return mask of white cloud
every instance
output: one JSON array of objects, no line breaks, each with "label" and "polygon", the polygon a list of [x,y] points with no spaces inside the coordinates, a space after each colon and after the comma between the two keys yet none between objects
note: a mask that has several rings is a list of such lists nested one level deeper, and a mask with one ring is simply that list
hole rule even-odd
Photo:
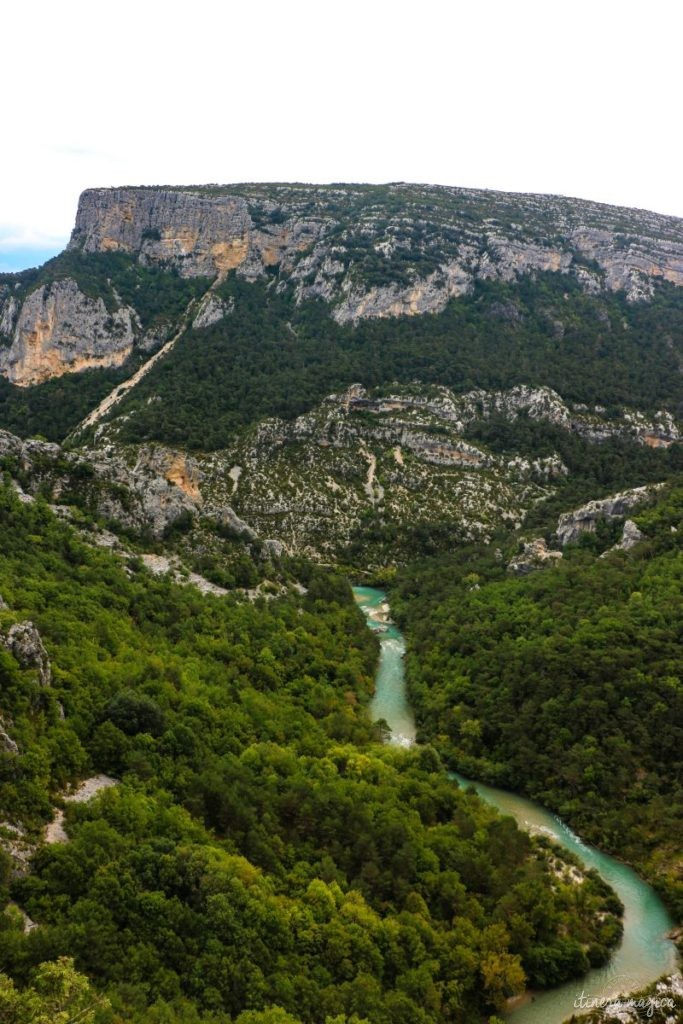
[{"label": "white cloud", "polygon": [[64,247],[68,239],[68,235],[57,235],[49,234],[30,224],[0,224],[0,252],[19,250],[57,250]]},{"label": "white cloud", "polygon": [[570,5],[537,0],[424,0],[418,5],[386,0],[349,0],[342,6],[299,0],[228,4],[214,0],[196,0],[191,6],[148,0],[120,0],[114,8],[80,0],[38,1],[30,5],[11,5],[3,15],[3,55],[0,82],[7,100],[3,110],[3,186],[0,196],[0,223],[19,225],[33,237],[68,238],[80,190],[89,186],[258,180],[357,181],[405,180],[573,195],[683,215],[683,193],[680,187],[679,44],[683,22],[682,5],[576,0]]}]

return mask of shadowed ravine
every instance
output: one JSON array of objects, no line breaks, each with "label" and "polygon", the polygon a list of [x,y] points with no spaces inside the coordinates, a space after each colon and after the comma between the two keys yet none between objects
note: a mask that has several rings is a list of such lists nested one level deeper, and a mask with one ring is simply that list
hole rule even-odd
[{"label": "shadowed ravine", "polygon": [[[628,867],[609,856],[585,844],[555,815],[529,800],[512,793],[469,780],[453,773],[452,777],[461,785],[472,785],[482,798],[516,820],[526,831],[547,834],[580,858],[586,867],[595,868],[614,890],[624,905],[624,936],[606,966],[591,971],[584,977],[526,997],[507,1015],[513,1024],[561,1024],[578,1011],[578,1000],[582,993],[591,998],[605,998],[640,989],[677,967],[677,956],[674,944],[666,935],[674,924],[657,894]],[[369,710],[373,719],[383,718],[392,730],[391,742],[408,745],[415,740],[415,723],[407,698],[403,664],[404,640],[400,631],[389,619],[389,609],[384,592],[373,588],[356,587],[353,594],[366,613],[370,627],[381,632],[381,655],[376,677],[376,691]]]}]

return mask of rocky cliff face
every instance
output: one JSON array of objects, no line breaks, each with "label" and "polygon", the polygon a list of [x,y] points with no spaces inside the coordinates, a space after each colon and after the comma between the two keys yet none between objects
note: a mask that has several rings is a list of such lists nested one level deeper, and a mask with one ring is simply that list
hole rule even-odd
[{"label": "rocky cliff face", "polygon": [[125,528],[159,537],[182,516],[194,515],[202,506],[201,473],[196,461],[182,453],[157,446],[143,446],[131,453],[105,447],[86,453],[66,452],[60,446],[36,440],[23,440],[5,431],[0,431],[0,465],[4,464],[23,484],[19,492],[23,500],[31,500],[39,493],[46,496],[56,507],[76,494],[83,505],[99,517],[116,523]]},{"label": "rocky cliff face", "polygon": [[[249,279],[263,275],[270,266],[294,282],[299,298],[318,297],[332,303],[334,318],[343,323],[363,318],[414,315],[442,310],[449,298],[466,293],[476,279],[509,279],[535,271],[575,273],[587,290],[622,289],[634,300],[649,297],[655,277],[683,285],[683,225],[675,218],[561,198],[398,184],[389,186],[208,186],[195,188],[90,190],[82,194],[70,248],[90,252],[126,251],[147,264],[170,263],[183,275],[216,277],[234,269]],[[387,283],[372,285],[372,276],[380,275]]]},{"label": "rocky cliff face", "polygon": [[[232,271],[249,280],[265,279],[278,289],[291,289],[297,300],[322,299],[338,323],[356,323],[362,319],[420,315],[442,311],[450,299],[468,293],[477,280],[510,280],[544,271],[574,276],[588,293],[621,289],[632,301],[649,299],[658,279],[683,285],[683,221],[653,214],[549,196],[517,195],[431,186],[396,184],[384,186],[245,185],[188,187],[95,189],[82,193],[68,252],[75,254],[125,254],[146,267],[172,269],[184,278],[207,278],[207,286]],[[0,281],[0,372],[22,387],[84,368],[121,365],[137,343],[142,349],[159,343],[156,333],[142,335],[136,311],[122,303],[111,313],[101,299],[84,295],[74,280],[50,280],[27,294]],[[231,311],[209,298],[193,312],[196,328],[214,325]],[[171,323],[164,328],[164,340],[174,332]]]},{"label": "rocky cliff face", "polygon": [[[656,484],[631,489],[603,499],[592,501],[577,509],[560,516],[556,532],[557,538],[562,546],[577,541],[583,532],[594,532],[600,519],[618,519],[654,497],[658,488]],[[638,530],[638,536],[633,532],[638,529],[632,522],[630,528],[625,530],[620,546],[627,550],[641,538]]]},{"label": "rocky cliff face", "polygon": [[144,264],[171,263],[182,275],[214,277],[236,269],[249,278],[259,276],[266,267],[277,264],[287,268],[295,256],[309,247],[320,235],[324,223],[296,214],[278,216],[276,222],[258,227],[251,216],[248,203],[243,197],[205,189],[200,190],[123,188],[90,190],[81,195],[75,227],[68,247],[88,253],[117,251],[135,254]]},{"label": "rocky cliff face", "polygon": [[9,328],[12,334],[9,348],[0,348],[0,369],[12,383],[22,386],[34,385],[53,377],[89,368],[119,366],[131,354],[139,321],[134,310],[121,304],[118,309],[109,313],[102,298],[92,298],[84,294],[73,279],[65,279],[39,287],[28,295],[18,311],[15,297],[11,296],[5,304],[0,329]]},{"label": "rocky cliff face", "polygon": [[0,642],[13,656],[21,667],[36,670],[41,686],[50,686],[52,679],[50,660],[39,632],[33,623],[29,621],[23,621],[12,625],[6,635],[0,634]]}]

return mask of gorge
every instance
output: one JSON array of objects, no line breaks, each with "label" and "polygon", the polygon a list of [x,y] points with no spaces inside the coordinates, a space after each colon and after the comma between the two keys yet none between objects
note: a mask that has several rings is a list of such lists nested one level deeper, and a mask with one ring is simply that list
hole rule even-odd
[{"label": "gorge", "polygon": [[[555,989],[528,993],[505,1015],[514,1024],[563,1024],[580,1006],[579,997],[588,993],[593,1000],[605,1000],[642,989],[677,969],[679,961],[675,945],[669,936],[674,922],[656,893],[627,866],[586,844],[557,816],[521,796],[468,779],[454,771],[448,774],[458,786],[471,789],[502,813],[513,817],[520,828],[532,834],[544,835],[576,855],[584,868],[595,869],[617,894],[624,907],[624,931],[622,939],[606,965]],[[415,742],[415,725],[408,702],[403,657],[405,646],[401,632],[391,619],[386,592],[369,587],[355,586],[354,595],[367,617],[369,627],[380,632],[380,654],[375,683],[375,693],[368,712],[374,719],[383,718],[390,730],[389,742],[407,747]]]}]

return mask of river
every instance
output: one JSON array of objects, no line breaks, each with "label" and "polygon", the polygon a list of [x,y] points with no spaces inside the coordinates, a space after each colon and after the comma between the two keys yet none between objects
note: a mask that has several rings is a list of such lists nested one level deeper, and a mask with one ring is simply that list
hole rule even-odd
[{"label": "river", "polygon": [[[676,970],[678,960],[675,945],[667,936],[674,923],[655,891],[625,865],[585,843],[559,818],[539,805],[513,793],[469,780],[455,773],[450,774],[461,786],[472,785],[482,798],[516,820],[519,826],[532,833],[543,833],[576,855],[586,867],[595,868],[614,890],[625,906],[623,939],[605,966],[592,970],[583,977],[554,988],[530,994],[506,1015],[512,1024],[561,1024],[577,1011],[575,1001],[584,992],[586,997],[605,998],[642,989],[661,976]],[[380,633],[381,653],[376,678],[376,690],[369,710],[374,721],[382,717],[393,731],[389,741],[406,747],[415,741],[415,722],[407,697],[403,661],[405,642],[400,630],[391,620],[386,594],[376,588],[354,587],[355,599],[365,611],[369,626]]]}]

